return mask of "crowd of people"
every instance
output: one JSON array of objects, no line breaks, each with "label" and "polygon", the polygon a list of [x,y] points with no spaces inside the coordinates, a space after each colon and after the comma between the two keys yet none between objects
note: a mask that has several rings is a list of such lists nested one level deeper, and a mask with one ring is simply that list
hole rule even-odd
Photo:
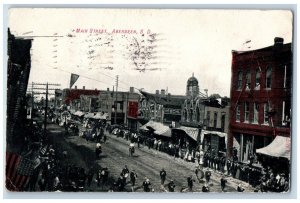
[{"label": "crowd of people", "polygon": [[[256,191],[266,192],[268,191],[279,192],[289,191],[289,177],[284,174],[276,174],[251,165],[238,162],[233,156],[233,159],[227,159],[225,154],[216,153],[210,148],[206,151],[194,149],[185,151],[181,149],[179,144],[174,143],[169,140],[160,139],[152,136],[148,136],[138,132],[132,131],[122,126],[113,126],[103,123],[86,119],[83,123],[83,125],[87,130],[80,135],[77,125],[74,128],[74,124],[68,125],[68,130],[73,128],[72,133],[78,134],[83,137],[88,141],[105,142],[107,138],[105,131],[110,133],[136,144],[138,148],[142,145],[146,146],[148,149],[152,149],[167,153],[168,154],[175,157],[181,158],[187,161],[197,162],[201,169],[196,172],[196,177],[200,180],[205,179],[202,191],[207,193],[209,190],[209,183],[211,174],[211,170],[223,174],[220,183],[222,191],[225,191],[226,181],[227,183],[226,177],[231,177],[248,183],[255,188]],[[132,184],[132,190],[133,192],[137,176],[136,174],[126,173],[122,171],[118,179],[111,188],[111,191],[124,191],[124,188],[127,183],[126,180],[129,175],[130,181]],[[143,185],[144,191],[151,191],[150,187],[151,185],[149,178],[145,178]],[[168,191],[174,191],[175,185],[173,180],[167,184]],[[187,183],[189,190],[192,190],[193,182],[188,176]],[[103,178],[103,175],[97,175],[97,180],[99,185],[100,179],[104,184],[107,178]],[[241,184],[235,189],[241,193],[245,190]],[[162,186],[165,181],[165,177],[161,176]],[[108,173],[102,171],[101,173],[109,174]]]}]

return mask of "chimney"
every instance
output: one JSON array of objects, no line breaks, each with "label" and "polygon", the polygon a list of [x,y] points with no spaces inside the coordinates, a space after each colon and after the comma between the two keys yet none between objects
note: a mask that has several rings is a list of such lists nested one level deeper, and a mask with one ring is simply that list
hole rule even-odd
[{"label": "chimney", "polygon": [[161,95],[164,96],[165,94],[165,89],[161,89]]},{"label": "chimney", "polygon": [[134,87],[130,87],[130,93],[134,93]]},{"label": "chimney", "polygon": [[75,89],[77,89],[77,86],[75,86]]},{"label": "chimney", "polygon": [[85,86],[83,86],[83,90],[85,90]]},{"label": "chimney", "polygon": [[159,95],[159,90],[156,90],[155,94],[156,92],[156,95]]}]

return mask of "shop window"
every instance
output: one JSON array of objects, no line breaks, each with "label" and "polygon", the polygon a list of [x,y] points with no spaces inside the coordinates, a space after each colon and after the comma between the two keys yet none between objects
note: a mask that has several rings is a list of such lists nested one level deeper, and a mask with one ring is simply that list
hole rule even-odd
[{"label": "shop window", "polygon": [[240,122],[240,104],[238,104],[236,108],[236,121],[239,122]]},{"label": "shop window", "polygon": [[271,88],[272,78],[272,68],[270,67],[268,67],[266,73],[266,88]]},{"label": "shop window", "polygon": [[258,119],[259,105],[256,101],[254,104],[253,111],[253,123],[257,124],[258,123]]},{"label": "shop window", "polygon": [[260,79],[261,75],[259,67],[257,70],[256,68],[255,82],[255,89],[258,90],[260,89]]},{"label": "shop window", "polygon": [[244,112],[245,110],[244,115],[244,122],[249,122],[249,102],[245,102],[245,105]]},{"label": "shop window", "polygon": [[238,78],[237,89],[240,90],[242,89],[242,71],[239,71],[238,74]]}]

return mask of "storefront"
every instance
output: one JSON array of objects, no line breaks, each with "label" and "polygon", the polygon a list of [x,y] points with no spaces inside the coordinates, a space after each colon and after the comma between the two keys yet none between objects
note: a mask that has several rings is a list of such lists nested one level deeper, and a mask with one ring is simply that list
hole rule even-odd
[{"label": "storefront", "polygon": [[212,155],[218,156],[220,152],[221,153],[226,153],[227,134],[227,133],[215,131],[201,130],[201,136],[200,134],[201,140],[201,146],[204,151],[209,151],[209,150],[215,154]]}]

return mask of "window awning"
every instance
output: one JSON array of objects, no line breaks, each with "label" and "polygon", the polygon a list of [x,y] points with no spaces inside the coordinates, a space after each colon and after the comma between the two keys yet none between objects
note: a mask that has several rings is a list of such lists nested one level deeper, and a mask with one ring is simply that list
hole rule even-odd
[{"label": "window awning", "polygon": [[85,113],[81,111],[76,111],[74,114],[74,115],[79,116],[79,117],[84,115]]},{"label": "window awning", "polygon": [[279,157],[288,158],[286,159],[290,160],[290,154],[291,148],[290,137],[286,137],[280,136],[277,135],[273,141],[267,146],[263,148],[257,149],[256,148],[256,153],[264,154],[267,155],[275,157]]},{"label": "window awning", "polygon": [[224,137],[225,139],[225,143],[227,143],[227,133],[215,131],[201,130],[201,136],[200,134],[201,138],[201,143],[203,142],[204,136],[205,135],[209,134],[216,135],[220,137]]},{"label": "window awning", "polygon": [[108,114],[106,113],[97,112],[95,116],[92,118],[97,119],[103,120],[107,119]]},{"label": "window awning", "polygon": [[179,130],[183,130],[187,135],[193,139],[193,140],[198,141],[198,134],[199,130],[198,128],[194,128],[190,127],[180,126],[180,127],[175,129]]},{"label": "window awning", "polygon": [[84,115],[84,118],[93,118],[94,117],[94,113],[88,113]]},{"label": "window awning", "polygon": [[171,129],[167,126],[166,126],[161,123],[153,121],[150,121],[141,127],[139,128],[142,130],[149,130],[147,129],[151,128],[153,129],[155,134],[164,136],[169,137],[171,137]]}]

